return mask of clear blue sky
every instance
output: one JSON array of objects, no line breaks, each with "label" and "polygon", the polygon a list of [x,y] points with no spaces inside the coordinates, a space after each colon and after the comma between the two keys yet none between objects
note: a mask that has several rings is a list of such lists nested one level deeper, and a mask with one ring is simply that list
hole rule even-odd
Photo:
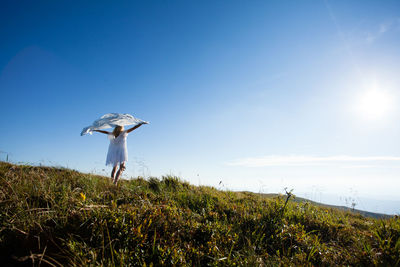
[{"label": "clear blue sky", "polygon": [[[350,198],[356,198],[359,208],[398,214],[400,181],[400,74],[400,1],[345,1],[317,0],[313,1],[127,1],[0,1],[0,82],[2,115],[0,119],[0,159],[5,159],[7,152],[11,161],[38,164],[59,165],[89,172],[108,174],[110,170],[104,164],[109,140],[103,135],[79,136],[80,130],[102,115],[110,112],[129,113],[151,123],[132,133],[128,139],[129,159],[124,177],[175,174],[194,184],[212,185],[218,188],[267,192],[281,192],[284,187],[294,188],[295,193],[317,200],[343,205]],[[390,201],[385,204],[369,204],[368,200]]]}]

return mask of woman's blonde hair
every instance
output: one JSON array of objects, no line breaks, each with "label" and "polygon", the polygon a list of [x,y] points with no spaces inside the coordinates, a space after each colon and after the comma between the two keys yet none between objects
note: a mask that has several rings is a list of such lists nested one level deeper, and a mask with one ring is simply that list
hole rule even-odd
[{"label": "woman's blonde hair", "polygon": [[124,130],[124,127],[122,126],[116,126],[113,131],[114,132],[112,132],[115,137],[118,137],[120,133]]}]

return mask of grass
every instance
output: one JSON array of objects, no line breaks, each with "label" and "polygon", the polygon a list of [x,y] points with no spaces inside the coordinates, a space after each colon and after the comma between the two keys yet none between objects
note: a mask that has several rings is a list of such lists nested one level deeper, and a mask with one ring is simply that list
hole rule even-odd
[{"label": "grass", "polygon": [[155,266],[163,265],[216,266],[281,266],[294,266],[298,265],[315,266],[349,265],[368,266],[400,266],[400,220],[396,217],[384,219],[365,218],[361,215],[330,208],[325,208],[306,202],[288,201],[291,193],[273,198],[254,193],[221,191],[211,187],[190,185],[176,177],[168,176],[159,178],[123,180],[115,187],[109,178],[77,172],[69,169],[16,165],[0,162],[0,260],[4,266]]}]

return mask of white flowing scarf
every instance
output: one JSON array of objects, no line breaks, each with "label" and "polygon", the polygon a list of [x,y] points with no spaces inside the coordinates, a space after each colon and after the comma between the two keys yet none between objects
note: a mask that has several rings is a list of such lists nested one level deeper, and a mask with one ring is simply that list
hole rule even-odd
[{"label": "white flowing scarf", "polygon": [[81,136],[88,134],[93,134],[91,133],[95,130],[99,130],[103,129],[112,128],[118,126],[136,125],[142,122],[148,124],[148,122],[136,118],[129,114],[111,113],[109,113],[104,115],[99,119],[95,120],[90,126],[83,128],[82,133],[81,131]]}]

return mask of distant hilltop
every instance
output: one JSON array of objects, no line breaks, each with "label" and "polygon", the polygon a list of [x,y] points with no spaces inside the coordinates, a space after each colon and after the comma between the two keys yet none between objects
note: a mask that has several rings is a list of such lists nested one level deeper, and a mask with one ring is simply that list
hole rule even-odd
[{"label": "distant hilltop", "polygon": [[[351,208],[344,206],[339,206],[326,204],[310,200],[305,198],[299,197],[296,196],[293,200],[293,201],[301,203],[306,203],[308,202],[321,207],[324,208],[330,208],[337,209],[345,211],[357,213],[362,215],[366,217],[381,219],[394,217],[395,216],[381,213],[377,213],[356,209]],[[267,194],[261,193],[263,196],[271,198],[275,198],[281,196],[278,194]]]}]

